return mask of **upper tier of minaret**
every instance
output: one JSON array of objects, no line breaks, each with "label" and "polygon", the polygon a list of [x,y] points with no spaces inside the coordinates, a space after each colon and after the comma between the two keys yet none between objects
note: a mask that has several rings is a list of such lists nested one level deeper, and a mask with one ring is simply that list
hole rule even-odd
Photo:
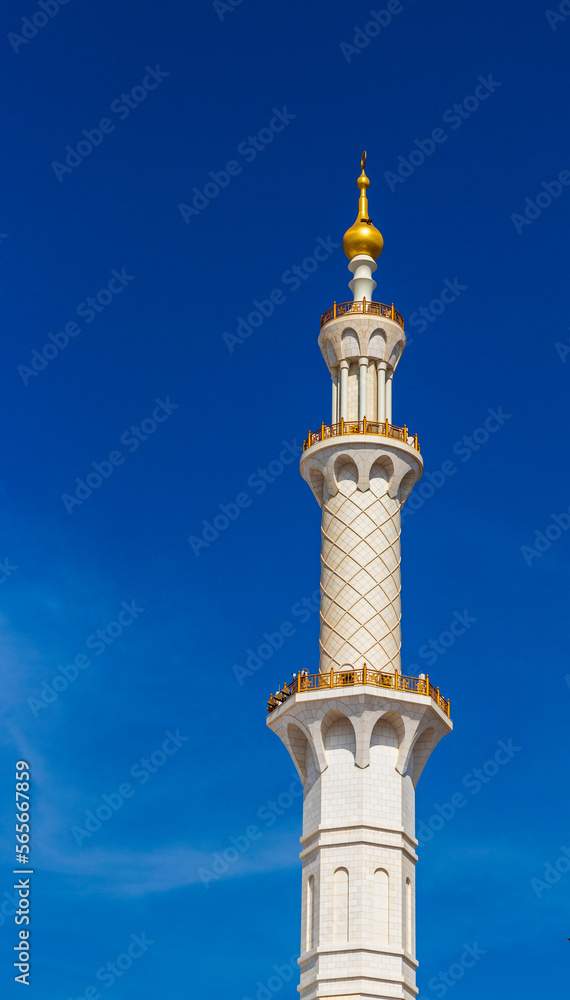
[{"label": "upper tier of minaret", "polygon": [[[344,394],[341,386],[343,369],[351,368],[346,405],[333,410],[332,420],[362,419],[365,414],[369,420],[391,420],[390,399],[386,407],[378,396],[384,394],[382,386],[387,382],[387,396],[391,390],[391,378],[399,362],[406,343],[403,318],[393,305],[374,301],[373,296],[377,284],[373,276],[378,266],[376,262],[382,252],[384,243],[382,235],[370,219],[367,193],[370,183],[365,171],[366,153],[362,153],[361,170],[357,183],[360,193],[357,219],[344,235],[342,247],[349,260],[348,268],[353,276],[348,285],[354,297],[352,301],[334,304],[321,318],[320,348],[340,398]],[[356,377],[361,378],[365,358],[367,363],[367,391],[360,401],[361,405],[356,405]],[[378,369],[384,374],[377,376]]]}]

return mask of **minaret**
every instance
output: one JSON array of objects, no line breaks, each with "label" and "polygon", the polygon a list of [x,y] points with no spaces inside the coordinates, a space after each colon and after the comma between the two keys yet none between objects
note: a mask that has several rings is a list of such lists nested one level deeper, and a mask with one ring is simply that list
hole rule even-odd
[{"label": "minaret", "polygon": [[376,261],[383,249],[383,237],[369,219],[365,158],[363,153],[358,218],[344,236],[343,247],[349,261],[353,301],[334,305],[321,318],[319,345],[332,378],[332,419],[306,439],[300,469],[322,510],[320,672],[301,670],[285,688],[269,699],[267,722],[287,747],[304,786],[302,851],[302,902],[300,1000],[328,997],[338,1000],[409,1000],[416,996],[415,895],[416,848],[414,807],[416,783],[433,748],[452,727],[448,703],[425,675],[415,678],[402,676],[400,660],[400,509],[423,471],[417,436],[392,423],[392,380],[406,343],[403,319],[393,306],[374,301]]}]

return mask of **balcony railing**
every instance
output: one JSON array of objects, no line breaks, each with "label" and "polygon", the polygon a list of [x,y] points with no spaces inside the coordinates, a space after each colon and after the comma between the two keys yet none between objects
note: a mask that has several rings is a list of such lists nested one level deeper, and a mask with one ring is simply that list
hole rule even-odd
[{"label": "balcony railing", "polygon": [[321,328],[327,323],[332,320],[347,314],[354,313],[366,314],[382,316],[395,321],[404,329],[404,320],[402,316],[394,307],[393,303],[389,305],[373,301],[368,301],[365,299],[342,303],[334,303],[332,307],[321,316]]},{"label": "balcony railing", "polygon": [[335,437],[353,434],[373,434],[398,440],[408,444],[413,447],[419,452],[420,448],[417,435],[411,435],[406,426],[401,428],[391,424],[387,421],[372,421],[365,418],[359,421],[343,420],[337,423],[329,425],[322,424],[320,430],[313,432],[309,432],[308,437],[303,443],[303,452],[316,443]]},{"label": "balcony railing", "polygon": [[427,675],[425,678],[404,676],[397,671],[393,674],[375,670],[364,664],[362,668],[351,670],[331,671],[326,673],[312,674],[301,672],[295,677],[290,685],[285,684],[279,692],[271,695],[267,705],[267,711],[271,713],[292,696],[300,692],[322,689],[343,688],[356,685],[367,684],[380,688],[405,691],[431,697],[449,718],[450,714],[450,701],[441,695],[438,687],[433,687]]}]

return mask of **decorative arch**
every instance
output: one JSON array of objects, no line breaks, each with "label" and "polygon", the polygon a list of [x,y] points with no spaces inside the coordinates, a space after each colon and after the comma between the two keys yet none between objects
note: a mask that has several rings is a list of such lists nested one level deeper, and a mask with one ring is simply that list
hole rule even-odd
[{"label": "decorative arch", "polygon": [[324,476],[322,472],[319,468],[312,466],[309,471],[310,486],[316,499],[320,506],[323,506],[324,490]]},{"label": "decorative arch", "polygon": [[332,709],[327,712],[322,721],[321,729],[324,748],[328,763],[335,759],[342,760],[347,760],[351,757],[354,762],[356,754],[356,733],[352,722],[348,716],[336,709]]},{"label": "decorative arch", "polygon": [[335,944],[346,944],[349,940],[349,874],[347,869],[340,867],[334,872],[333,879],[333,938]]},{"label": "decorative arch", "polygon": [[329,340],[326,344],[325,348],[326,354],[326,359],[329,366],[331,368],[335,367],[338,363],[335,349],[333,343]]},{"label": "decorative arch", "polygon": [[386,353],[386,336],[384,332],[380,330],[376,330],[372,334],[369,341],[368,356],[377,360],[384,360]]},{"label": "decorative arch", "polygon": [[413,955],[413,924],[414,920],[413,907],[413,891],[411,879],[408,876],[405,881],[405,950],[409,955]]},{"label": "decorative arch", "polygon": [[355,331],[351,329],[345,329],[341,336],[341,352],[344,359],[360,356],[360,344],[359,339]]},{"label": "decorative arch", "polygon": [[334,478],[338,489],[341,490],[342,484],[346,484],[344,488],[343,493],[352,492],[347,484],[351,483],[358,484],[359,474],[357,466],[353,458],[345,454],[341,454],[336,459],[334,465]]},{"label": "decorative arch", "polygon": [[402,354],[404,348],[404,344],[403,340],[399,340],[393,347],[388,361],[388,365],[394,369],[396,368]]},{"label": "decorative arch", "polygon": [[370,742],[371,747],[376,746],[385,746],[395,748],[399,750],[404,734],[404,724],[398,712],[394,710],[386,713],[377,720],[372,731]]},{"label": "decorative arch", "polygon": [[390,907],[389,874],[384,868],[379,868],[374,872],[373,905],[373,917],[374,937],[376,942],[379,947],[387,947],[390,943]]},{"label": "decorative arch", "polygon": [[307,775],[307,768],[310,746],[307,737],[297,725],[293,723],[289,723],[287,727],[287,735],[289,743],[290,752],[304,781],[306,781]]},{"label": "decorative arch", "polygon": [[416,474],[414,470],[410,470],[405,473],[401,481],[399,489],[399,499],[402,506],[410,494],[416,480]]},{"label": "decorative arch", "polygon": [[307,882],[306,909],[306,932],[305,951],[311,951],[315,946],[315,879],[314,875],[310,875]]},{"label": "decorative arch", "polygon": [[412,750],[413,770],[413,782],[415,788],[425,765],[435,745],[435,731],[433,726],[430,726],[419,735],[414,742]]},{"label": "decorative arch", "polygon": [[394,466],[389,456],[383,455],[375,460],[369,472],[369,482],[371,491],[378,497],[385,495],[388,491],[394,476]]}]

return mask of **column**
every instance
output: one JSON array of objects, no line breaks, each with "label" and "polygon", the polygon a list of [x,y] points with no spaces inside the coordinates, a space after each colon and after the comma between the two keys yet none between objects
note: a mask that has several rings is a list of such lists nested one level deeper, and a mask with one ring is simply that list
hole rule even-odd
[{"label": "column", "polygon": [[366,415],[367,397],[367,381],[368,359],[362,356],[359,360],[359,398],[358,417],[361,422]]},{"label": "column", "polygon": [[388,371],[386,381],[386,420],[390,423],[392,423],[392,393],[393,371]]},{"label": "column", "polygon": [[339,419],[347,420],[348,406],[348,381],[349,361],[343,360],[339,364],[340,372],[339,415]]},{"label": "column", "polygon": [[338,399],[338,381],[339,383],[338,374],[338,369],[332,371],[332,424],[337,423],[339,420],[338,410],[339,412]]},{"label": "column", "polygon": [[378,362],[377,375],[377,418],[379,422],[384,422],[386,419],[386,362],[383,361]]}]

